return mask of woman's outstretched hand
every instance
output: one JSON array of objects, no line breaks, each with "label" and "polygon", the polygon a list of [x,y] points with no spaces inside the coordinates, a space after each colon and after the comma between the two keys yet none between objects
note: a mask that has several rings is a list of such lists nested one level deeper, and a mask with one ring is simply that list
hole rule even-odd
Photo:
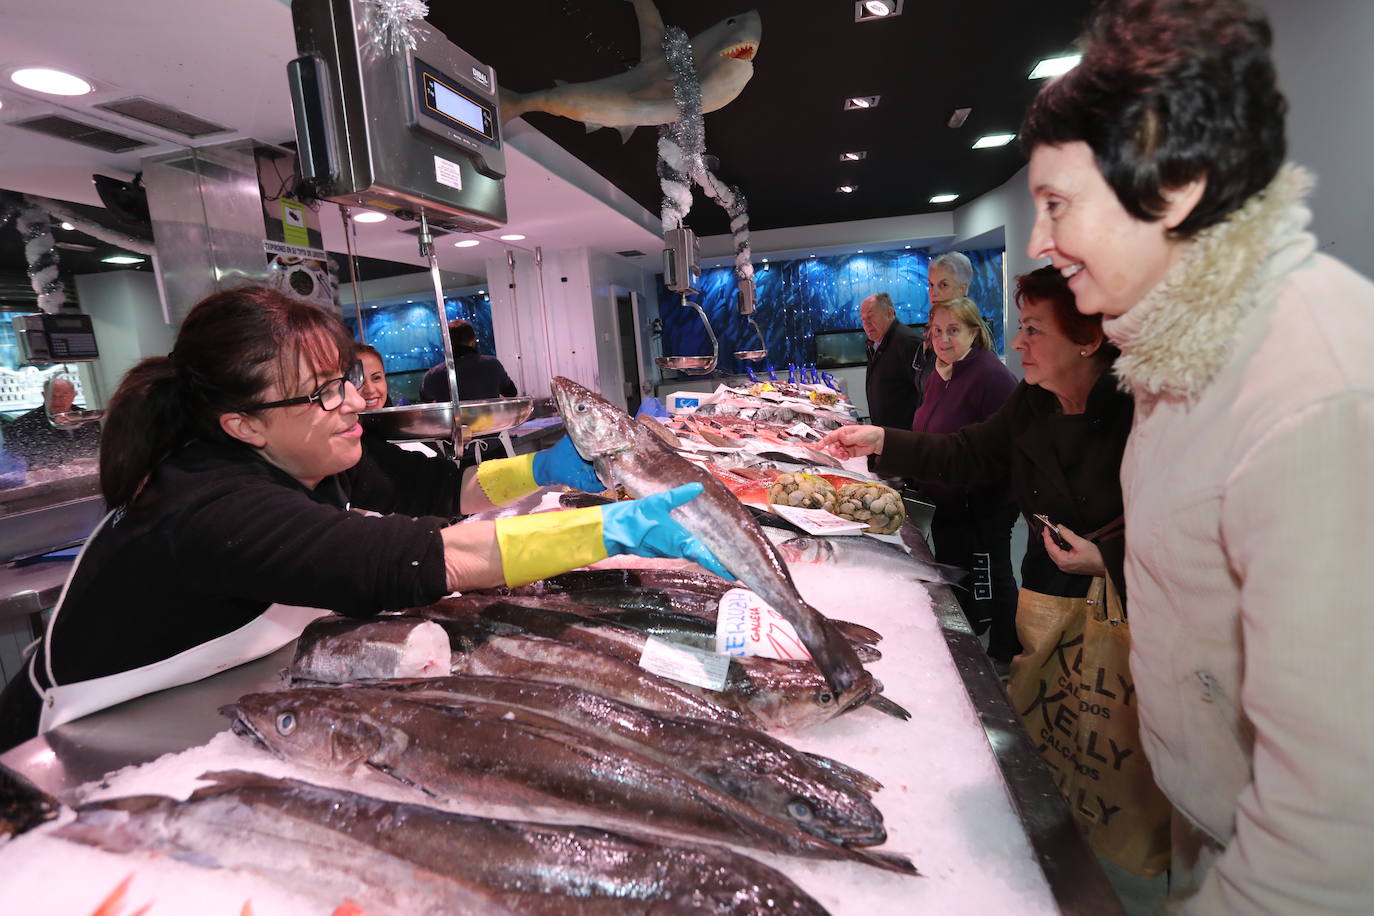
[{"label": "woman's outstretched hand", "polygon": [[818,447],[840,458],[852,458],[882,453],[884,438],[884,431],[883,427],[860,425],[847,425],[828,433],[818,442]]}]

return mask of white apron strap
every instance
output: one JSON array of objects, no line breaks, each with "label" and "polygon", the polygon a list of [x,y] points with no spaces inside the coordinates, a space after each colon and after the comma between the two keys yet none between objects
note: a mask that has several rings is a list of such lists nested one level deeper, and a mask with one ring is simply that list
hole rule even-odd
[{"label": "white apron strap", "polygon": [[267,655],[299,636],[308,623],[332,612],[321,609],[272,604],[260,615],[237,630],[190,648],[170,658],[124,672],[64,685],[57,685],[52,673],[51,646],[53,627],[77,568],[90,544],[109,519],[108,514],[83,545],[48,623],[42,654],[49,687],[45,689],[39,685],[34,668],[38,660],[37,652],[29,661],[29,676],[42,701],[39,734],[83,716],[153,692],[190,683]]}]

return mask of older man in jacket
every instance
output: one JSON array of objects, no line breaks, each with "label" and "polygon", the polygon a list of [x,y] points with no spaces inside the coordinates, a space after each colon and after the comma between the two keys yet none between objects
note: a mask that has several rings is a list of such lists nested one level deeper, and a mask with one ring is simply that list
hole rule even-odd
[{"label": "older man in jacket", "polygon": [[884,291],[863,299],[860,306],[861,324],[869,340],[866,385],[870,424],[910,430],[914,414],[920,402],[920,393],[916,386],[914,364],[921,349],[921,339],[914,331],[896,319],[892,298]]}]

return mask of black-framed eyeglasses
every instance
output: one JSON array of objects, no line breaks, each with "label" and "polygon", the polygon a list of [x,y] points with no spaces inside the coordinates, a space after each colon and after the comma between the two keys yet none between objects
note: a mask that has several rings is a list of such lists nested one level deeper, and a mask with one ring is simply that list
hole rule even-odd
[{"label": "black-framed eyeglasses", "polygon": [[338,409],[346,398],[345,383],[352,384],[355,390],[361,387],[365,374],[361,360],[355,362],[346,375],[324,382],[312,394],[274,401],[249,405],[246,409],[255,410],[315,403],[323,410],[330,411]]}]

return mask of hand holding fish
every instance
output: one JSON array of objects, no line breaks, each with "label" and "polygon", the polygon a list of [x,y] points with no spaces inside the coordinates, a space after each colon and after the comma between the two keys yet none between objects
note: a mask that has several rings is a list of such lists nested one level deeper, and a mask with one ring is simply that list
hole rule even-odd
[{"label": "hand holding fish", "polygon": [[1107,576],[1105,564],[1100,551],[1094,543],[1079,536],[1061,523],[1058,527],[1059,534],[1073,547],[1070,551],[1061,550],[1054,542],[1048,528],[1042,529],[1041,535],[1044,546],[1051,560],[1065,573],[1092,576]]},{"label": "hand holding fish", "polygon": [[602,533],[608,554],[627,553],[648,557],[681,557],[696,562],[704,568],[726,579],[734,578],[711,552],[670,515],[671,510],[696,498],[703,491],[700,483],[689,483],[666,491],[634,500],[615,503],[602,508]]},{"label": "hand holding fish", "polygon": [[882,454],[885,434],[883,427],[862,425],[850,425],[841,427],[826,434],[816,446],[821,449],[841,458],[859,457],[871,454]]},{"label": "hand holding fish", "polygon": [[532,466],[532,475],[535,482],[541,486],[562,485],[586,492],[598,493],[606,488],[597,475],[591,463],[582,458],[569,438],[565,435],[551,447],[535,454]]}]

